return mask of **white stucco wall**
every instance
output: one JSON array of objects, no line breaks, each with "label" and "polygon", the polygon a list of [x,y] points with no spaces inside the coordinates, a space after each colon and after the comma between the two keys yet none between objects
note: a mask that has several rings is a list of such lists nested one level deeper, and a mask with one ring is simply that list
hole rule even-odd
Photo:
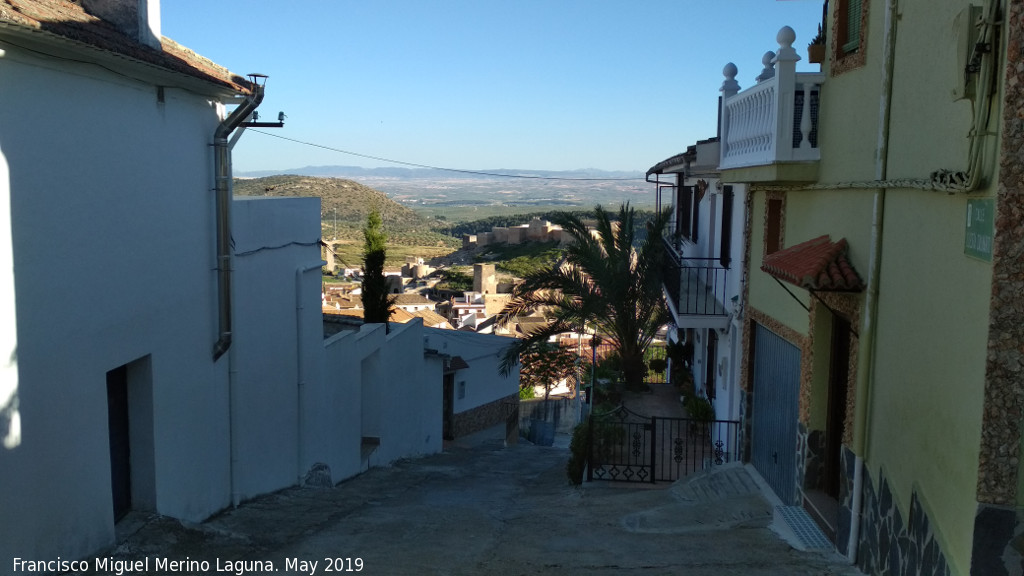
[{"label": "white stucco wall", "polygon": [[[440,363],[427,361],[424,355],[423,335],[424,329],[420,318],[405,324],[391,324],[391,333],[386,336],[386,344],[377,352],[372,371],[363,373],[364,435],[374,435],[380,437],[380,445],[370,460],[371,465],[384,465],[400,458],[439,452],[442,448],[443,405],[442,400],[442,372]],[[371,433],[375,428],[367,428],[367,418],[375,425],[376,434]]]},{"label": "white stucco wall", "polygon": [[726,333],[716,329],[718,339],[715,355],[709,359],[707,350],[708,334],[712,329],[699,329],[694,332],[699,339],[694,354],[694,384],[697,391],[704,391],[706,384],[707,366],[710,362],[715,373],[715,398],[712,402],[715,409],[715,417],[719,420],[739,420],[741,393],[738,383],[739,375],[739,364],[741,357],[738,338],[740,331],[734,324]]},{"label": "white stucco wall", "polygon": [[383,324],[369,324],[356,331],[338,333],[323,342],[323,365],[324,385],[328,393],[326,403],[331,414],[321,432],[328,441],[327,459],[324,463],[329,464],[334,482],[353,476],[361,471],[361,446],[363,411],[362,386],[363,378],[362,364],[364,359],[377,350],[384,342],[385,330]]},{"label": "white stucco wall", "polygon": [[146,428],[133,436],[150,439],[132,447],[150,452],[136,459],[152,463],[151,473],[137,475],[162,514],[199,521],[229,502],[226,362],[213,363],[211,350],[215,337],[212,166],[211,138],[219,118],[208,98],[168,86],[163,104],[157,101],[156,87],[88,65],[38,57],[4,45],[0,65],[0,145],[8,175],[0,180],[0,198],[10,198],[10,233],[16,295],[18,395],[22,439],[16,447],[0,447],[0,557],[77,557],[112,543],[113,533],[106,395],[106,372],[142,358],[149,367],[128,377],[132,405],[151,397],[151,414],[132,413],[134,426]]},{"label": "white stucco wall", "polygon": [[[442,363],[439,357],[424,353],[422,320],[417,319],[407,324],[391,324],[391,334],[385,334],[384,324],[366,324],[360,330],[339,333],[324,341],[324,373],[331,414],[323,433],[330,437],[328,463],[335,483],[369,467],[387,465],[398,459],[439,452],[442,448]],[[379,439],[379,444],[364,461],[361,451],[362,437]]]},{"label": "white stucco wall", "polygon": [[[519,365],[515,367],[508,376],[501,376],[499,368],[501,356],[505,349],[515,341],[511,338],[477,333],[425,328],[424,333],[424,346],[450,356],[461,356],[470,367],[455,371],[455,392],[453,412],[460,413],[471,409],[517,393],[519,388]],[[465,382],[465,397],[459,397],[460,382]]]},{"label": "white stucco wall", "polygon": [[232,234],[235,246],[233,288],[234,296],[233,345],[229,353],[235,374],[232,388],[236,499],[245,499],[297,483],[323,448],[308,428],[310,418],[324,417],[313,409],[324,404],[319,358],[310,358],[310,352],[322,352],[322,322],[320,304],[319,198],[236,198],[233,203]]}]

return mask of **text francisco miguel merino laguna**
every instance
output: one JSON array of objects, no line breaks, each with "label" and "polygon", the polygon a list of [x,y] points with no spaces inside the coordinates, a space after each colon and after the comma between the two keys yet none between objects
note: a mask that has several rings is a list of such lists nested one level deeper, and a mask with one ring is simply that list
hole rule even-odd
[{"label": "text francisco miguel merino laguna", "polygon": [[[212,562],[204,560],[194,560],[187,557],[183,560],[172,560],[164,558],[148,558],[133,560],[125,560],[109,558],[96,558],[93,562],[94,571],[111,573],[119,576],[126,573],[137,572],[147,572],[151,570],[170,572],[194,573],[223,572],[241,575],[252,572],[276,572],[273,561],[235,560],[223,560],[217,559]],[[55,560],[42,561],[13,558],[13,571],[17,573],[87,571],[90,569],[90,562],[86,560],[64,560],[59,557]],[[299,567],[300,561],[292,557],[285,560],[286,570]]]}]

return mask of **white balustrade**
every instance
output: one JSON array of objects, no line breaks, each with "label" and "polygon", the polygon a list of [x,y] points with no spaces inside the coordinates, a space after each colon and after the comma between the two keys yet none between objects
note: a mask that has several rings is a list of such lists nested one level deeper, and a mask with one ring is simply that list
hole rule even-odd
[{"label": "white balustrade", "polygon": [[820,157],[816,141],[812,143],[811,136],[815,132],[817,119],[811,115],[813,95],[825,81],[822,73],[796,73],[795,66],[800,57],[792,47],[796,35],[790,27],[785,26],[777,33],[778,53],[768,52],[762,58],[764,69],[756,78],[757,84],[741,92],[735,78],[738,72],[734,64],[728,63],[723,70],[721,125],[721,147],[720,168],[725,169],[785,162],[818,161]]}]

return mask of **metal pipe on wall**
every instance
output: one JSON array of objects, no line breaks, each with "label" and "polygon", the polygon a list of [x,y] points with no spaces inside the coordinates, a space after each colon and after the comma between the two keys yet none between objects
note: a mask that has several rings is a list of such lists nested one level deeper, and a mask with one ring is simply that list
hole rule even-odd
[{"label": "metal pipe on wall", "polygon": [[[259,83],[261,79],[265,82],[266,76],[250,73],[252,92],[217,128],[214,135],[215,207],[216,232],[218,309],[218,341],[214,344],[213,357],[214,363],[226,352],[231,350],[232,333],[231,320],[231,239],[230,216],[231,190],[231,143],[227,139],[233,130],[257,108],[264,98],[264,85]],[[229,468],[229,485],[232,504],[236,508],[240,502],[237,471],[238,457],[235,405],[237,378],[237,368],[233,352],[228,355],[228,436],[230,457]]]},{"label": "metal pipe on wall", "polygon": [[215,362],[230,348],[232,337],[231,300],[231,242],[230,209],[231,200],[230,183],[232,174],[230,149],[228,139],[230,133],[257,108],[264,98],[264,85],[258,82],[262,79],[265,83],[266,75],[250,74],[253,79],[251,94],[216,129],[214,137],[214,151],[216,226],[217,275],[218,297],[218,341],[214,344],[213,357]]}]

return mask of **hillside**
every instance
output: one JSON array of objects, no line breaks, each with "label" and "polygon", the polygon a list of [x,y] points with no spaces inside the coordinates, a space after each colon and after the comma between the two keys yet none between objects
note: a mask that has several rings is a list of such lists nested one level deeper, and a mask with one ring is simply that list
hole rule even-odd
[{"label": "hillside", "polygon": [[376,209],[381,213],[385,233],[389,235],[389,244],[412,246],[441,246],[456,247],[461,244],[453,238],[432,231],[439,223],[435,220],[422,217],[412,210],[386,197],[384,193],[348,179],[315,177],[292,175],[279,175],[259,178],[236,178],[234,182],[234,193],[239,196],[302,197],[321,197],[323,235],[326,239],[332,237],[362,242],[362,229],[371,210]]},{"label": "hillside", "polygon": [[[646,181],[644,172],[607,171],[596,169],[558,171],[508,169],[486,170],[476,173],[392,167],[388,168],[365,168],[349,166],[308,166],[279,172],[287,174],[322,177],[330,176],[351,179],[368,185],[406,206],[426,214],[444,216],[449,221],[469,220],[524,211],[540,212],[559,209],[576,210],[590,210],[597,204],[614,207],[626,201],[637,207],[653,207],[655,200],[654,186]],[[243,176],[265,176],[266,172],[238,173]],[[506,174],[506,177],[485,174]]]}]

